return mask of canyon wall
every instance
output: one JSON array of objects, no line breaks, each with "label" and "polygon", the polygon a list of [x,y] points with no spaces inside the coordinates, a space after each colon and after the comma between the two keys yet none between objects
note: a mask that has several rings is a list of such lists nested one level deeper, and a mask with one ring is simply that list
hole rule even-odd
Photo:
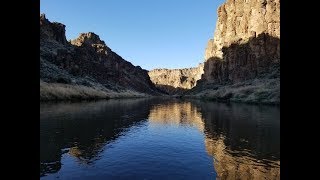
[{"label": "canyon wall", "polygon": [[128,96],[133,95],[155,95],[160,93],[150,80],[147,71],[138,66],[133,65],[114,52],[95,34],[91,32],[87,33],[81,33],[77,39],[67,42],[65,34],[65,25],[55,22],[50,22],[43,13],[40,17],[40,99],[58,99],[83,97],[87,98],[91,98],[107,97],[113,94]]},{"label": "canyon wall", "polygon": [[245,102],[264,103],[280,103],[280,0],[228,0],[218,8],[218,18],[214,35],[214,38],[209,40],[205,53],[204,72],[201,79],[195,88],[188,92],[189,94],[216,100],[228,100]]},{"label": "canyon wall", "polygon": [[201,76],[203,73],[203,67],[204,63],[198,65],[198,67],[191,68],[177,69],[155,69],[148,72],[149,75],[151,80],[155,85],[158,88],[169,94],[178,94],[183,93],[183,92],[196,86],[197,81],[201,78]]},{"label": "canyon wall", "polygon": [[273,70],[272,67],[277,66],[280,62],[280,0],[228,0],[218,8],[218,18],[214,35],[214,38],[209,40],[205,53],[205,71],[203,76],[203,80],[209,83],[214,82],[220,83],[229,81],[234,82],[239,82],[245,80],[254,78],[261,74],[268,73]]}]

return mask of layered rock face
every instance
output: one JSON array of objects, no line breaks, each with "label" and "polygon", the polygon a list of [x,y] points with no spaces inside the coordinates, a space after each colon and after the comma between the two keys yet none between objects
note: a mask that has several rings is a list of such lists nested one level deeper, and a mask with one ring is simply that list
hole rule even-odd
[{"label": "layered rock face", "polygon": [[91,32],[87,33],[81,33],[78,38],[69,42],[66,40],[65,33],[65,25],[58,23],[51,23],[44,15],[40,15],[40,82],[51,83],[58,83],[76,85],[90,87],[104,91],[109,91],[118,92],[126,90],[146,94],[158,94],[158,91],[151,81],[146,70],[144,70],[138,66],[133,65],[111,50],[99,37],[99,36]]},{"label": "layered rock face", "polygon": [[272,66],[278,67],[280,62],[280,0],[227,0],[227,2],[220,6],[218,10],[218,18],[214,35],[214,39],[209,40],[205,53],[205,67],[203,78],[205,82],[209,83],[216,82],[214,83],[231,82],[238,82],[257,77],[259,75],[273,71]]},{"label": "layered rock face", "polygon": [[176,69],[155,69],[148,72],[149,75],[152,82],[160,89],[169,94],[179,94],[183,92],[196,86],[197,81],[201,78],[201,76],[203,73],[203,68],[204,64],[199,64],[199,66],[194,68]]},{"label": "layered rock face", "polygon": [[218,8],[218,18],[213,39],[209,40],[205,53],[204,73],[198,83],[197,87],[192,90],[189,94],[211,98],[217,100],[227,100],[258,103],[280,103],[280,0],[228,0]]}]

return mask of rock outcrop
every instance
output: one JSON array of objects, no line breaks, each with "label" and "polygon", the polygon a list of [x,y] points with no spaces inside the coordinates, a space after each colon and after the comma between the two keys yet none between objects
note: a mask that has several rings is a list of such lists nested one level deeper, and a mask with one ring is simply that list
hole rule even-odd
[{"label": "rock outcrop", "polygon": [[51,23],[47,18],[46,20],[45,14],[41,14],[40,17],[40,40],[55,41],[63,45],[66,45],[67,43],[66,37],[65,34],[65,25],[57,22],[53,22]]},{"label": "rock outcrop", "polygon": [[[214,39],[209,40],[205,53],[204,73],[196,88],[190,93],[205,96],[211,96],[207,94],[214,94],[215,98],[229,99],[233,100],[258,102],[266,102],[271,98],[276,103],[280,103],[280,88],[279,84],[280,78],[280,0],[227,0],[227,2],[220,6],[218,10],[218,18],[214,35]],[[265,89],[269,87],[257,88],[253,89],[252,93],[242,93],[240,98],[234,98],[237,93],[237,87],[229,91],[230,87],[226,88],[225,87],[235,85],[238,87],[244,88],[248,85],[256,84],[260,87],[264,84],[271,82],[276,85],[272,86],[270,91]],[[253,93],[263,91],[263,97],[258,96],[254,97]],[[225,86],[223,91],[216,93],[221,90],[220,86]]]},{"label": "rock outcrop", "polygon": [[201,78],[201,76],[203,73],[203,63],[197,67],[193,68],[177,69],[155,69],[148,72],[149,75],[151,80],[158,88],[171,95],[174,94],[180,94],[187,90],[192,88],[196,86],[197,81]]},{"label": "rock outcrop", "polygon": [[208,82],[227,82],[225,81],[238,82],[257,77],[257,75],[268,72],[271,66],[280,62],[280,0],[227,0],[227,2],[220,6],[218,10],[218,18],[214,35],[214,39],[209,40],[205,53],[205,60],[206,58],[205,69],[203,79]]},{"label": "rock outcrop", "polygon": [[[43,13],[40,17],[40,86],[42,86],[40,94],[40,99],[63,99],[68,97],[60,95],[68,91],[70,98],[81,98],[82,94],[87,94],[82,97],[90,97],[90,92],[94,92],[93,98],[108,96],[115,92],[119,97],[122,94],[128,94],[125,96],[130,96],[130,94],[151,95],[160,94],[150,79],[147,71],[138,66],[133,65],[114,52],[95,34],[91,32],[87,33],[81,33],[77,39],[67,42],[65,35],[65,25],[55,22],[51,23]],[[47,87],[48,83],[54,83],[54,86]],[[88,87],[94,89],[89,91]],[[52,92],[48,92],[50,88]]]},{"label": "rock outcrop", "polygon": [[[207,46],[205,54],[205,59],[207,60],[212,57],[216,57],[222,59],[224,55],[222,51],[223,47],[228,47],[232,44],[236,43],[241,44],[248,42],[250,38],[254,38],[261,34],[267,34],[270,36],[280,39],[280,0],[227,0],[224,4],[219,7],[217,12],[218,14],[218,18],[214,35],[214,39],[210,39]],[[261,54],[262,48],[259,53],[255,48],[257,55]],[[277,49],[278,45],[273,48]]]}]

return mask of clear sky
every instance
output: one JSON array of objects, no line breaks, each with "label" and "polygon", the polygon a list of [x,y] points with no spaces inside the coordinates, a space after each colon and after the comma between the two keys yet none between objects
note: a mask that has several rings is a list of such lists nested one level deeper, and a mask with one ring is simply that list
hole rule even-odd
[{"label": "clear sky", "polygon": [[40,0],[40,12],[45,13],[47,18],[51,21],[55,21],[60,22],[66,25],[66,32],[67,40],[78,38],[79,33],[86,32],[94,32],[100,36],[112,50],[134,65],[138,65],[145,69],[150,70],[156,68],[182,68],[193,67],[204,61],[204,53],[207,42],[213,35],[217,18],[217,8],[226,0],[93,0]]}]

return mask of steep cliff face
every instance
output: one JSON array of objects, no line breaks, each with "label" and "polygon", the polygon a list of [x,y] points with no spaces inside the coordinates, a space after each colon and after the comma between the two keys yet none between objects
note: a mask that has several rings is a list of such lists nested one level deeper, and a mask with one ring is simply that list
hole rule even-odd
[{"label": "steep cliff face", "polygon": [[245,80],[254,78],[261,74],[269,72],[271,67],[280,63],[280,0],[227,0],[227,2],[220,6],[218,10],[218,18],[214,35],[214,39],[209,40],[205,53],[205,71],[202,79],[207,82],[219,82],[219,83],[228,81],[235,82],[239,82]]},{"label": "steep cliff face", "polygon": [[176,69],[155,69],[148,72],[149,75],[152,82],[160,89],[169,94],[179,94],[183,92],[196,86],[197,81],[200,79],[202,74],[203,74],[203,68],[204,64],[199,64],[199,66],[194,68]]},{"label": "steep cliff face", "polygon": [[[144,70],[138,66],[134,66],[129,62],[125,60],[120,56],[112,51],[99,37],[99,36],[91,32],[87,33],[81,33],[78,38],[69,42],[66,40],[65,33],[65,25],[58,23],[51,23],[44,15],[40,15],[40,85],[47,86],[47,83],[59,83],[64,85],[64,89],[76,89],[81,94],[85,93],[89,96],[92,91],[88,92],[86,88],[89,87],[95,90],[94,96],[107,96],[105,92],[113,92],[120,93],[126,91],[148,94],[158,94],[158,91],[151,81],[146,70]],[[56,97],[49,97],[55,93],[47,92],[43,97],[43,99],[58,98]],[[57,85],[50,87],[53,91],[58,90]],[[47,87],[40,89],[44,91],[49,89],[48,88]],[[65,85],[73,85],[73,87],[66,86]]]},{"label": "steep cliff face", "polygon": [[65,35],[65,25],[57,22],[52,22],[52,23],[47,19],[46,18],[44,14],[41,14],[40,17],[40,40],[55,41],[66,46],[67,42]]},{"label": "steep cliff face", "polygon": [[[280,76],[280,0],[228,0],[218,8],[218,18],[213,39],[209,40],[205,53],[204,73],[199,83],[199,87],[195,88],[192,93],[196,93],[208,91],[200,95],[207,96],[209,90],[212,89],[219,91],[218,86],[225,85],[231,86],[236,84],[244,88],[245,86],[254,84],[260,87],[267,82],[271,82],[276,85],[262,88],[272,87],[272,95],[264,94],[265,98],[273,99],[273,101],[280,102],[279,86]],[[235,89],[228,93],[224,90],[218,93],[210,93],[218,97],[221,94],[228,95],[227,99],[233,98],[237,90]],[[242,97],[248,97],[251,93],[244,93]],[[254,100],[256,98],[252,97],[248,99]],[[251,92],[257,91],[257,88]],[[263,88],[258,91],[264,91]],[[233,89],[229,87],[225,89]],[[262,100],[257,99],[257,102]]]}]

